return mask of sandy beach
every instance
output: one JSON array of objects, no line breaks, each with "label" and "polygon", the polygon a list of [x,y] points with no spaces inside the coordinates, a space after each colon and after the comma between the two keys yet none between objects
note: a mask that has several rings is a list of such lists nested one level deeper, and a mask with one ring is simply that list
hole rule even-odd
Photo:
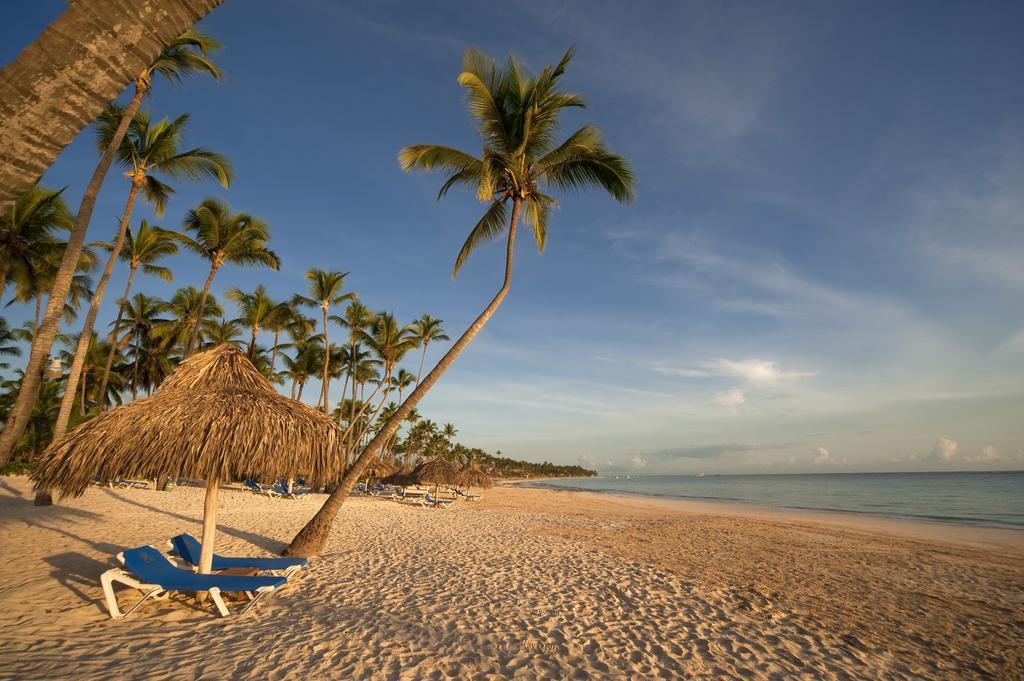
[{"label": "sandy beach", "polygon": [[[188,487],[168,492],[90,488],[83,497],[43,509],[32,508],[30,486],[24,478],[0,479],[2,573],[0,599],[0,678],[357,678],[361,679],[606,678],[1022,678],[1024,670],[1020,641],[1024,624],[1024,533],[857,519],[836,515],[803,515],[506,486],[487,491],[481,503],[462,503],[450,510],[423,509],[374,498],[352,498],[342,511],[325,553],[297,581],[241,618],[221,619],[181,597],[147,604],[124,622],[109,619],[97,579],[123,547],[162,543],[179,532],[199,534],[203,489]],[[263,499],[230,487],[220,494],[218,553],[265,556],[280,550],[324,500],[319,494],[297,500]]]}]

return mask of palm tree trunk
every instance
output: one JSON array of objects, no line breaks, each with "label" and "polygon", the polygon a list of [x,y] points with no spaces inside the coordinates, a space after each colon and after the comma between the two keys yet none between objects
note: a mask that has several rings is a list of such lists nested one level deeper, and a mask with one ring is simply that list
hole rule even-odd
[{"label": "palm tree trunk", "polygon": [[[137,194],[142,184],[142,176],[137,176],[133,180],[122,217],[118,234],[115,243],[94,293],[79,338],[75,354],[62,398],[59,413],[55,424],[52,442],[56,442],[64,436],[74,403],[76,388],[85,363],[91,341],[92,329],[99,311],[110,276],[122,250]],[[46,494],[36,496],[35,505],[50,505],[46,501],[50,496],[46,490],[40,490]]]},{"label": "palm tree trunk", "polygon": [[296,397],[297,400],[301,401],[302,393],[304,388],[305,382],[306,381],[301,381],[299,384],[298,393]]},{"label": "palm tree trunk", "polygon": [[274,332],[274,340],[270,368],[270,372],[272,378],[276,370],[276,357],[278,352],[280,329],[279,329]]},{"label": "palm tree trunk", "polygon": [[327,414],[328,410],[329,372],[330,354],[330,347],[328,333],[328,307],[326,303],[322,306],[323,318],[324,346],[325,350],[322,375],[322,385],[323,411]]},{"label": "palm tree trunk", "polygon": [[[97,196],[130,122],[139,107],[145,89],[137,86],[135,95],[125,110],[117,129],[94,172],[81,201],[59,268],[55,276],[42,325],[34,335],[29,359],[18,395],[0,437],[0,467],[7,463],[26,426],[37,397],[45,364],[49,358],[80,256]],[[2,95],[8,88],[7,78],[10,74],[7,66],[0,75],[0,139],[5,140],[0,146],[11,151],[5,158],[20,158],[13,143],[9,146],[6,142],[6,131],[8,125],[7,110],[13,99]],[[4,189],[6,173],[5,164],[0,161],[0,207],[7,193]],[[94,1],[75,5],[95,6]],[[57,96],[66,99],[66,94],[62,91]],[[124,45],[118,44],[118,50],[124,50]],[[99,113],[100,106],[89,120]],[[24,144],[31,138],[22,137]],[[167,38],[167,42],[174,38],[175,34]],[[145,63],[135,73],[146,67]],[[129,4],[120,1],[118,5]],[[68,100],[79,101],[77,97]]]},{"label": "palm tree trunk", "polygon": [[84,416],[87,410],[86,407],[87,385],[88,368],[83,366],[82,374],[80,382],[81,386],[80,395],[80,415]]},{"label": "palm tree trunk", "polygon": [[7,272],[9,267],[3,266],[0,269],[0,302],[2,302],[3,296],[5,289]]},{"label": "palm tree trunk", "polygon": [[429,345],[429,341],[424,341],[423,345],[423,349],[419,369],[416,380],[417,384],[418,384],[422,375],[423,370],[428,347]]},{"label": "palm tree trunk", "polygon": [[204,287],[200,300],[196,317],[196,321],[190,334],[189,341],[184,354],[184,358],[188,358],[194,350],[203,318],[205,306],[209,291],[217,271],[220,266],[214,261],[211,265],[210,272],[206,281]]},{"label": "palm tree trunk", "polygon": [[35,297],[35,312],[33,324],[33,344],[35,343],[35,339],[37,338],[40,325],[40,315],[42,303],[42,293],[38,293]]},{"label": "palm tree trunk", "polygon": [[307,556],[321,553],[327,541],[334,519],[366,467],[372,462],[383,445],[397,430],[402,421],[413,409],[454,362],[500,307],[510,289],[515,238],[521,200],[514,199],[507,244],[504,283],[490,303],[441,359],[364,448],[322,507],[294,538],[283,554],[291,556]]},{"label": "palm tree trunk", "polygon": [[256,344],[256,340],[258,331],[258,327],[253,326],[251,330],[251,339],[249,345],[247,354],[250,361],[252,361],[254,354]]},{"label": "palm tree trunk", "polygon": [[130,267],[129,274],[122,300],[122,304],[118,306],[118,311],[114,326],[114,330],[111,336],[111,346],[106,361],[103,375],[101,380],[100,389],[100,393],[98,397],[99,403],[99,411],[104,411],[106,407],[106,392],[108,383],[117,349],[116,344],[116,336],[119,325],[123,317],[124,304],[127,304],[137,266],[133,261]]},{"label": "palm tree trunk", "polygon": [[[219,4],[223,0],[79,0],[68,4],[67,9],[9,64],[0,71],[0,149],[4,150],[0,163],[0,213],[33,184],[80,131],[97,117],[108,103],[152,63],[164,47]],[[83,218],[86,225],[91,214],[91,205]],[[77,248],[72,259],[77,262]],[[63,302],[64,294],[55,296]]]}]

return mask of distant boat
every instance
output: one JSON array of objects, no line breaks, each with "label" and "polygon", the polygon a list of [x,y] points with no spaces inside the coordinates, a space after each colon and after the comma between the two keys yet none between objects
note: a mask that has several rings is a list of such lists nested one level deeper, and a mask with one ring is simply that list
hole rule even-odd
[{"label": "distant boat", "polygon": [[693,477],[703,477],[706,475],[702,472],[698,473],[696,473],[691,476]]}]

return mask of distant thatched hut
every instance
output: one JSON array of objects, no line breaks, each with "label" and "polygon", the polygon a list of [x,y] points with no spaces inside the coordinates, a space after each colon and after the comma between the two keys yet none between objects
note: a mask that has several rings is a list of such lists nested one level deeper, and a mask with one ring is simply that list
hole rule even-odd
[{"label": "distant thatched hut", "polygon": [[493,486],[493,478],[481,468],[475,461],[471,461],[466,466],[461,469],[460,474],[463,484],[471,488],[479,488],[488,489]]},{"label": "distant thatched hut", "polygon": [[74,429],[39,457],[32,476],[37,486],[54,488],[64,495],[79,496],[95,476],[110,480],[123,477],[151,478],[165,475],[207,480],[201,567],[208,572],[212,558],[217,490],[221,481],[246,478],[265,479],[302,476],[314,482],[333,482],[342,475],[345,461],[340,455],[341,432],[332,418],[297,401],[280,396],[269,381],[255,368],[242,351],[227,343],[182,362],[154,395],[111,410]]}]

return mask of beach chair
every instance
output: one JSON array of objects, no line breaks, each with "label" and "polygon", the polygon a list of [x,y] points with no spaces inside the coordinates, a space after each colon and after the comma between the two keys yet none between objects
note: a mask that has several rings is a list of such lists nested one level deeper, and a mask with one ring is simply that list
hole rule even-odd
[{"label": "beach chair", "polygon": [[469,494],[459,489],[453,488],[452,491],[456,498],[460,500],[469,501],[481,501],[481,495],[475,495]]},{"label": "beach chair", "polygon": [[289,492],[287,485],[279,482],[270,488],[278,495],[287,498],[295,499],[310,493],[309,490],[299,490],[294,485]]},{"label": "beach chair", "polygon": [[[231,557],[225,557],[214,554],[212,564],[212,570],[217,571],[235,568],[250,568],[263,571],[283,571],[285,577],[289,577],[293,573],[308,564],[308,558],[294,558],[272,557],[267,558]],[[198,568],[200,559],[201,545],[197,539],[188,534],[181,534],[168,541],[169,546],[179,557],[190,565]]]},{"label": "beach chair", "polygon": [[268,487],[261,485],[250,479],[246,479],[243,483],[245,489],[255,494],[264,495],[274,498],[281,494],[272,487]]},{"label": "beach chair", "polygon": [[111,487],[115,486],[119,488],[132,489],[143,489],[148,487],[149,481],[120,479],[121,480],[111,481]]},{"label": "beach chair", "polygon": [[[244,614],[259,600],[287,583],[287,576],[247,576],[208,574],[198,574],[175,566],[159,551],[151,546],[141,546],[118,554],[118,560],[123,563],[125,569],[115,568],[104,572],[100,577],[108,609],[113,619],[120,619],[128,616],[151,597],[160,600],[167,598],[171,592],[197,593],[204,592],[209,594],[221,616],[227,617],[229,612],[221,595],[222,592],[246,594],[250,599],[237,614]],[[119,609],[113,584],[120,583],[145,592],[141,599],[124,612]]]},{"label": "beach chair", "polygon": [[422,505],[432,507],[438,507],[446,509],[450,508],[454,504],[454,500],[449,500],[435,499],[428,494],[424,495],[422,499]]}]

